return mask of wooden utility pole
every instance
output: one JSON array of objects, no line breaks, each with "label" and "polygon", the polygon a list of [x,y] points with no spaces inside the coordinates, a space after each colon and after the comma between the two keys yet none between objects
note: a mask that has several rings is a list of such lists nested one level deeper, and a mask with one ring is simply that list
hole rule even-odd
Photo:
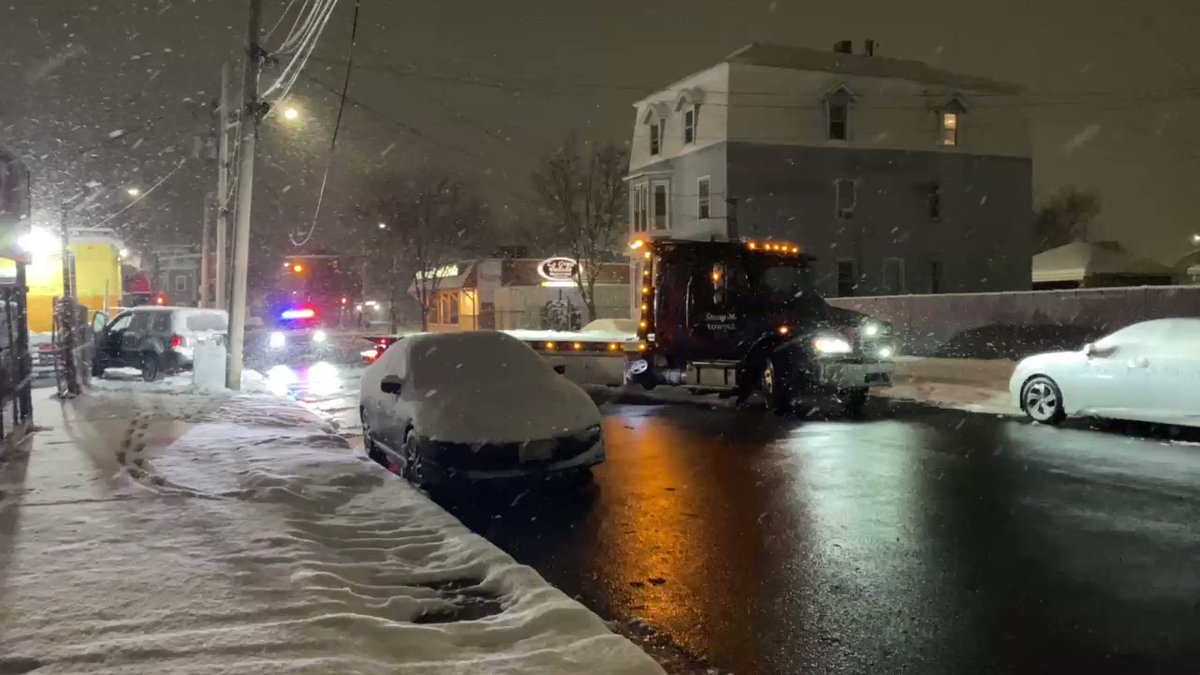
[{"label": "wooden utility pole", "polygon": [[60,211],[61,233],[62,280],[63,292],[57,311],[60,315],[60,327],[62,338],[62,352],[66,386],[66,395],[72,397],[80,395],[80,384],[77,376],[75,320],[75,295],[73,273],[70,257],[68,219],[69,208],[67,204],[63,204]]},{"label": "wooden utility pole", "polygon": [[261,111],[258,95],[258,83],[262,59],[262,49],[259,43],[261,16],[261,0],[250,0],[247,39],[247,51],[243,80],[243,106],[240,133],[238,188],[232,278],[233,283],[229,331],[229,359],[225,385],[231,390],[239,390],[243,365],[247,294],[248,263],[250,238],[253,177],[257,128]]},{"label": "wooden utility pole", "polygon": [[227,306],[227,271],[228,251],[227,236],[229,216],[229,192],[228,188],[229,150],[229,113],[231,104],[228,92],[229,65],[223,64],[221,74],[221,86],[218,116],[218,183],[217,187],[215,253],[214,258],[214,307],[224,310]]}]

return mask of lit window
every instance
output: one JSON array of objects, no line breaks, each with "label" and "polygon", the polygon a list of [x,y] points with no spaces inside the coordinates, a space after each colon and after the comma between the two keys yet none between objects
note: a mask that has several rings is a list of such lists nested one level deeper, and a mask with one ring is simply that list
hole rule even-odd
[{"label": "lit window", "polygon": [[941,145],[948,147],[954,147],[958,145],[958,137],[959,117],[957,113],[951,112],[941,112]]},{"label": "lit window", "polygon": [[698,180],[698,217],[701,219],[706,219],[710,217],[710,179],[706,177]]},{"label": "lit window", "polygon": [[684,144],[691,144],[695,142],[697,138],[698,124],[698,106],[693,106],[684,112]]},{"label": "lit window", "polygon": [[838,179],[834,181],[835,189],[835,202],[837,218],[848,219],[852,218],[855,209],[856,201],[856,182],[851,179]]},{"label": "lit window", "polygon": [[650,125],[650,155],[656,155],[660,154],[661,146],[661,133],[662,129],[661,122],[655,122]]},{"label": "lit window", "polygon": [[843,100],[830,100],[828,104],[828,138],[835,140],[846,140],[848,137],[848,118],[849,104]]}]

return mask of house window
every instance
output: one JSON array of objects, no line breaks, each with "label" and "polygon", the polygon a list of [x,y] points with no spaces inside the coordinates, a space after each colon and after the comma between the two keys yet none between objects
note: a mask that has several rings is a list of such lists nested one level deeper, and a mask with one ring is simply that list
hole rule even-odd
[{"label": "house window", "polygon": [[632,220],[634,232],[644,232],[647,228],[647,186],[643,184],[634,186],[631,194],[632,210]]},{"label": "house window", "polygon": [[701,219],[706,219],[710,217],[710,180],[707,176],[699,179],[698,184],[698,217]]},{"label": "house window", "polygon": [[835,205],[837,217],[843,219],[848,219],[852,218],[856,204],[856,181],[851,179],[838,179],[834,181],[835,189]]},{"label": "house window", "polygon": [[930,293],[937,294],[942,292],[942,265],[941,261],[930,261]]},{"label": "house window", "polygon": [[930,189],[928,195],[928,203],[929,217],[931,221],[936,222],[940,221],[942,217],[942,193],[941,186],[935,184]]},{"label": "house window", "polygon": [[904,275],[904,261],[899,258],[885,258],[883,272],[884,278],[884,294],[889,295],[898,295],[905,292]]},{"label": "house window", "polygon": [[650,124],[650,153],[652,156],[659,155],[661,150],[661,136],[665,126],[661,120]]},{"label": "house window", "polygon": [[940,112],[941,145],[947,147],[957,147],[959,138],[958,134],[959,126],[959,114],[955,112]]},{"label": "house window", "polygon": [[662,183],[653,185],[653,228],[659,230],[666,229],[669,227],[668,210],[668,186]]},{"label": "house window", "polygon": [[855,260],[839,260],[837,264],[837,295],[840,297],[850,297],[855,295],[857,284],[857,273]]},{"label": "house window", "polygon": [[828,138],[834,140],[847,140],[848,136],[848,122],[849,104],[847,100],[834,100],[828,101]]},{"label": "house window", "polygon": [[684,112],[684,144],[691,144],[695,142],[697,138],[698,120],[698,106],[692,106]]}]

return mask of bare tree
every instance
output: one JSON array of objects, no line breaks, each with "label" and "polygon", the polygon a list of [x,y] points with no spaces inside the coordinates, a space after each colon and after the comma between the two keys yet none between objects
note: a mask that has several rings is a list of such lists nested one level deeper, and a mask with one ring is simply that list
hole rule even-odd
[{"label": "bare tree", "polygon": [[624,179],[628,166],[628,157],[625,148],[610,142],[596,146],[588,144],[587,153],[581,152],[581,140],[573,131],[562,143],[541,159],[532,176],[534,192],[546,216],[544,224],[547,239],[567,249],[577,262],[574,275],[587,310],[587,322],[596,319],[595,285],[601,269],[601,263],[611,258],[625,229],[626,193]]},{"label": "bare tree", "polygon": [[1088,241],[1090,223],[1097,217],[1101,210],[1100,196],[1096,192],[1068,186],[1060,189],[1044,202],[1036,213],[1034,227],[1034,237],[1035,253],[1044,251],[1076,241]]},{"label": "bare tree", "polygon": [[374,196],[366,210],[373,237],[374,256],[388,272],[392,332],[398,330],[398,306],[411,285],[419,307],[422,329],[427,329],[429,312],[433,308],[444,268],[476,250],[488,240],[489,225],[486,218],[485,208],[462,178],[450,174],[431,172],[417,175],[392,174],[376,181],[372,188]]}]

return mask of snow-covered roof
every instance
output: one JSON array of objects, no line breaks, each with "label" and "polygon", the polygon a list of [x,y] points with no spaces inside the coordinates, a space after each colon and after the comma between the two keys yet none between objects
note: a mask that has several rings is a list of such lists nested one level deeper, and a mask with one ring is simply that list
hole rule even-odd
[{"label": "snow-covered roof", "polygon": [[891,78],[984,92],[1007,94],[1020,94],[1023,88],[1013,84],[985,78],[965,75],[935,68],[919,61],[858,54],[851,54],[792,46],[756,42],[740,48],[725,58],[724,62],[811,71],[816,71],[884,78]]},{"label": "snow-covered roof", "polygon": [[1133,276],[1172,276],[1172,270],[1162,264],[1130,254],[1115,241],[1096,242],[1074,242],[1034,255],[1032,263],[1032,282],[1037,283],[1072,281],[1080,281],[1089,276],[1102,275]]}]

